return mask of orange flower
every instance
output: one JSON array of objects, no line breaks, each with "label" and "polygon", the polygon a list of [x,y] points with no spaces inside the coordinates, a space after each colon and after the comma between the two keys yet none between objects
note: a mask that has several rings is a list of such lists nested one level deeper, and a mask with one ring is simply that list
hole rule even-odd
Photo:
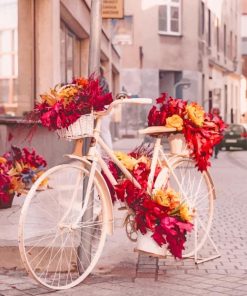
[{"label": "orange flower", "polygon": [[6,158],[2,157],[0,157],[0,164],[3,163],[3,164],[7,162]]},{"label": "orange flower", "polygon": [[202,126],[204,122],[205,112],[203,108],[199,104],[195,103],[190,103],[186,108],[188,115],[189,119],[196,125],[200,127]]},{"label": "orange flower", "polygon": [[88,80],[87,79],[83,77],[80,77],[75,79],[76,84],[82,86],[83,88],[87,86],[88,84]]},{"label": "orange flower", "polygon": [[166,124],[165,126],[169,128],[175,128],[179,131],[181,131],[183,128],[183,120],[180,116],[175,114],[176,115],[172,115],[172,116],[167,118],[166,120]]},{"label": "orange flower", "polygon": [[12,191],[18,193],[16,194],[20,194],[24,191],[25,187],[25,184],[17,177],[11,177],[11,187]]}]

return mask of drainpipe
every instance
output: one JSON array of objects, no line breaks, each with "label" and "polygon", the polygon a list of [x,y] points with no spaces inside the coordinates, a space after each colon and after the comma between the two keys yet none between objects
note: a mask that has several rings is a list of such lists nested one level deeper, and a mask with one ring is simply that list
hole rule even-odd
[{"label": "drainpipe", "polygon": [[[102,0],[91,0],[90,29],[89,52],[89,57],[88,74],[90,75],[94,73],[99,74],[100,58],[100,44],[101,38],[102,18],[101,14]],[[84,260],[83,255],[86,251],[90,261],[91,259],[91,240],[92,234],[88,232],[89,233],[83,233],[83,230],[81,233],[81,243],[86,242],[82,248],[81,244],[78,250],[78,257],[80,258],[79,265],[79,269],[83,268],[80,263],[87,264],[88,262]],[[94,192],[91,192],[90,201],[88,202],[91,207],[91,210],[90,207],[86,210],[81,222],[91,220],[93,216],[93,202]],[[86,155],[89,149],[92,138],[83,138],[82,154]],[[83,182],[82,203],[86,194],[88,182],[88,178],[84,178]],[[84,270],[79,270],[82,272]]]}]

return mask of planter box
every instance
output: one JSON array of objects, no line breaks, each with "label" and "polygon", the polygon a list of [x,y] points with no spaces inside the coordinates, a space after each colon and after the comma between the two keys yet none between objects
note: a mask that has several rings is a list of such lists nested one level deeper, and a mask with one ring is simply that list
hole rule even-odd
[{"label": "planter box", "polygon": [[180,133],[175,133],[177,134],[173,134],[169,135],[168,140],[170,148],[171,153],[174,154],[188,154],[188,151],[186,141],[184,135]]},{"label": "planter box", "polygon": [[4,201],[0,199],[0,209],[6,209],[11,207],[13,202],[14,196],[13,194],[6,203],[5,201],[4,203]]},{"label": "planter box", "polygon": [[138,230],[137,245],[136,249],[143,252],[149,253],[150,255],[162,257],[166,257],[166,256],[168,252],[166,246],[164,245],[161,247],[156,243],[152,237],[153,232],[149,231],[145,234],[144,235],[139,232]]}]

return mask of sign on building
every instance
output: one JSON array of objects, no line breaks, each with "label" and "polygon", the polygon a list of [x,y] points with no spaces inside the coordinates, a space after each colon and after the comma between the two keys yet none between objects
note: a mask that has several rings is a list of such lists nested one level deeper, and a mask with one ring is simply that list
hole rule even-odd
[{"label": "sign on building", "polygon": [[102,18],[109,19],[107,18],[116,19],[122,19],[124,16],[124,0],[103,0],[102,7]]},{"label": "sign on building", "polygon": [[133,16],[126,16],[122,19],[113,19],[112,22],[112,42],[113,44],[122,45],[131,45],[133,42]]}]

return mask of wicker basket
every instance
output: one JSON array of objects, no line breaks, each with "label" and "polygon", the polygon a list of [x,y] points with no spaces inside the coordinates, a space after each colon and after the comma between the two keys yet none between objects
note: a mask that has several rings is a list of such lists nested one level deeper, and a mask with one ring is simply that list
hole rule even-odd
[{"label": "wicker basket", "polygon": [[167,247],[164,245],[161,247],[156,243],[152,237],[153,233],[151,231],[147,231],[147,233],[143,235],[140,231],[138,231],[137,244],[137,245],[136,249],[140,251],[148,253],[151,255],[162,257],[165,257],[167,254]]},{"label": "wicker basket", "polygon": [[170,148],[170,152],[173,154],[186,154],[188,153],[186,141],[184,135],[180,133],[175,133],[177,134],[173,134],[169,135],[168,140]]},{"label": "wicker basket", "polygon": [[69,127],[58,130],[57,131],[58,134],[60,138],[63,138],[69,140],[78,139],[86,137],[91,137],[93,136],[94,126],[94,117],[93,112],[89,114],[83,115],[79,118],[72,124]]}]

